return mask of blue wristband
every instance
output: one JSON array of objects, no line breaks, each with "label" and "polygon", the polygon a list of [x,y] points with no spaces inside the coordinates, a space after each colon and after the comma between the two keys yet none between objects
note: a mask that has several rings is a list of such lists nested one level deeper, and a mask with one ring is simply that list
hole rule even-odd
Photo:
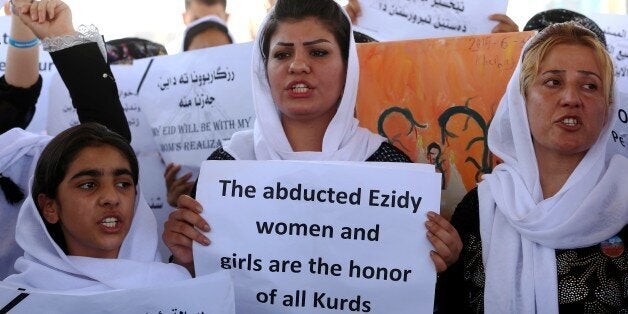
[{"label": "blue wristband", "polygon": [[24,41],[17,41],[10,37],[9,38],[9,44],[14,47],[19,48],[30,48],[35,46],[39,44],[40,42],[38,38],[36,38],[32,40],[23,42]]}]

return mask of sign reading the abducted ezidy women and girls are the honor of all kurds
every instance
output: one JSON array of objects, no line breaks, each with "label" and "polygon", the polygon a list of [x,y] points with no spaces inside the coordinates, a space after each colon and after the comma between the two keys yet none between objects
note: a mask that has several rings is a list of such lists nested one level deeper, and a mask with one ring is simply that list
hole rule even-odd
[{"label": "sign reading the abducted ezidy women and girls are the honor of all kurds", "polygon": [[232,271],[235,285],[236,311],[242,313],[320,313],[328,310],[381,313],[432,313],[436,273],[430,254],[432,247],[427,238],[425,223],[428,211],[439,211],[441,174],[436,173],[432,165],[404,163],[259,161],[206,161],[202,164],[196,197],[204,209],[202,214],[213,228],[207,235],[213,243],[208,247],[193,244],[196,274],[204,274],[226,269]]}]

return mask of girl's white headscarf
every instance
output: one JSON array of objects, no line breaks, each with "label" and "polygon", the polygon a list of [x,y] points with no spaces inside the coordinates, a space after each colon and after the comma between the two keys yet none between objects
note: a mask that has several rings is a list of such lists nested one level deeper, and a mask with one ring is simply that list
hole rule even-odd
[{"label": "girl's white headscarf", "polygon": [[20,287],[72,293],[89,292],[146,287],[190,278],[189,273],[183,267],[173,264],[162,263],[157,248],[158,238],[156,220],[138,187],[134,216],[129,232],[123,242],[117,259],[105,259],[66,255],[49,234],[31,196],[26,199],[19,213],[16,230],[16,240],[26,253],[17,260],[15,266],[18,274],[7,277],[3,282]]},{"label": "girl's white headscarf", "polygon": [[[264,27],[274,10],[273,8],[260,28],[253,47],[252,70],[252,82],[253,100],[256,114],[256,118],[253,130],[239,132],[234,134],[230,142],[223,149],[236,159],[249,160],[323,160],[346,161],[363,161],[369,158],[380,146],[384,138],[358,126],[359,122],[354,116],[359,78],[359,61],[351,27],[349,39],[350,42],[345,86],[338,108],[325,133],[321,152],[294,152],[285,134],[280,118],[280,114],[273,100],[260,47]],[[339,4],[340,8],[349,22],[349,17]]]},{"label": "girl's white headscarf", "polygon": [[558,313],[557,271],[555,250],[586,247],[599,243],[617,234],[628,223],[628,181],[626,177],[628,159],[620,155],[606,156],[606,148],[618,101],[616,88],[614,92],[614,103],[608,110],[606,123],[597,140],[557,194],[547,199],[543,199],[535,153],[531,138],[525,102],[519,83],[522,62],[520,57],[519,63],[509,83],[490,126],[488,138],[490,150],[505,162],[496,167],[479,185],[480,228],[484,266],[486,274],[484,304],[485,313]]}]

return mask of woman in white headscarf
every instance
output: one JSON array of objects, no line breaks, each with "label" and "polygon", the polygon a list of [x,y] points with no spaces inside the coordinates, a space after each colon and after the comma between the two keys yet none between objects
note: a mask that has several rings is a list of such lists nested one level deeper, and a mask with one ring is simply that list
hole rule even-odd
[{"label": "woman in white headscarf", "polygon": [[459,260],[441,278],[439,310],[449,312],[526,313],[619,312],[628,308],[628,253],[624,250],[628,235],[628,161],[624,156],[606,154],[606,146],[615,115],[617,102],[612,61],[604,46],[592,32],[572,22],[550,26],[530,40],[514,73],[489,129],[489,147],[494,154],[503,160],[458,206],[452,220],[463,240],[464,248]]},{"label": "woman in white headscarf", "polygon": [[[235,133],[228,144],[214,152],[209,158],[215,160],[301,160],[399,162],[411,162],[405,154],[390,144],[382,137],[360,127],[354,115],[356,103],[359,73],[359,61],[349,18],[342,8],[332,0],[279,0],[269,14],[254,43],[252,66],[253,96],[256,118],[253,130]],[[192,269],[192,240],[208,246],[210,241],[193,226],[208,232],[210,227],[195,210],[201,205],[189,196],[181,196],[178,200],[178,209],[172,213],[165,225],[163,240],[171,250],[175,261]],[[428,237],[436,249],[431,253],[437,270],[442,271],[456,259],[461,249],[460,239],[448,221],[435,213],[430,213],[428,220]]]},{"label": "woman in white headscarf", "polygon": [[131,147],[122,137],[99,124],[88,123],[65,130],[50,141],[42,153],[36,167],[30,196],[23,205],[17,220],[16,241],[24,250],[24,256],[18,259],[15,266],[18,273],[7,277],[3,282],[17,287],[68,292],[86,292],[145,287],[190,278],[188,270],[175,264],[163,264],[157,249],[158,239],[156,221],[147,203],[137,189],[138,175],[137,159]]}]

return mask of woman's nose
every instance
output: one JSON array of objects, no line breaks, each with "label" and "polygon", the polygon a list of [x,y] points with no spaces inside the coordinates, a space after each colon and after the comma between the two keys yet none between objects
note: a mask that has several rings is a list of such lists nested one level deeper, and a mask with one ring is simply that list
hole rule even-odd
[{"label": "woman's nose", "polygon": [[311,69],[307,62],[307,60],[300,54],[296,54],[290,65],[289,72],[292,74],[310,73]]},{"label": "woman's nose", "polygon": [[561,100],[561,105],[566,106],[575,107],[579,107],[582,105],[582,101],[578,86],[573,86],[567,85],[563,91],[563,92]]}]

